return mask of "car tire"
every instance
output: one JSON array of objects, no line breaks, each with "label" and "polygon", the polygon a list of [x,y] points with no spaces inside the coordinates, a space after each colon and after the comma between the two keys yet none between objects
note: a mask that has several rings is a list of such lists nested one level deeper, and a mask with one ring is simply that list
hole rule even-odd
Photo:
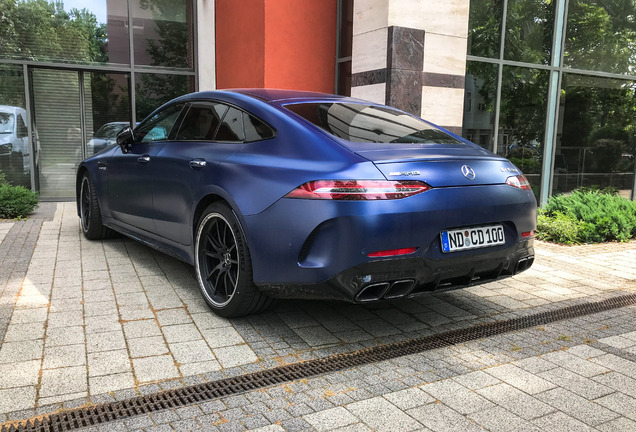
[{"label": "car tire", "polygon": [[94,185],[88,174],[85,174],[82,179],[80,187],[79,202],[80,215],[82,232],[87,239],[92,240],[99,240],[113,237],[116,233],[102,224],[101,213]]},{"label": "car tire", "polygon": [[203,213],[198,223],[195,238],[195,270],[201,292],[207,304],[217,315],[228,318],[252,314],[262,311],[271,305],[272,299],[258,289],[253,282],[253,277],[250,252],[243,230],[234,212],[225,203],[212,203]]}]

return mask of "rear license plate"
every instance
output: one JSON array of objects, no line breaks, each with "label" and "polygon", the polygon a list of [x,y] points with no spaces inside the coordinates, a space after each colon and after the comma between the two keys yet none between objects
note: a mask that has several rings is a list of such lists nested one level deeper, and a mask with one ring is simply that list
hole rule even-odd
[{"label": "rear license plate", "polygon": [[470,249],[480,248],[500,245],[505,244],[504,230],[502,225],[495,225],[485,227],[469,228],[445,231],[441,232],[441,238],[442,250],[444,253]]}]

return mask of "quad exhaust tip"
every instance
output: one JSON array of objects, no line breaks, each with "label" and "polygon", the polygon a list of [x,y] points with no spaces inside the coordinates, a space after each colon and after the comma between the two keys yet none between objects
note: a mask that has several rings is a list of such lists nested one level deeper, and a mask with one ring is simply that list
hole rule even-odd
[{"label": "quad exhaust tip", "polygon": [[415,284],[414,280],[410,279],[408,280],[402,280],[390,282],[383,282],[371,284],[364,287],[357,296],[356,299],[359,302],[365,302],[376,301],[382,299],[392,299],[401,298],[409,294]]}]

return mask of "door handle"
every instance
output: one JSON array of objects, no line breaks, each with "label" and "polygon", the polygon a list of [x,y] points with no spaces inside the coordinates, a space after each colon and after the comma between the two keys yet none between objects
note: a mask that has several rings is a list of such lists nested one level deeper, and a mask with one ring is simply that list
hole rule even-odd
[{"label": "door handle", "polygon": [[150,161],[150,157],[149,155],[145,155],[140,157],[136,160],[140,163],[144,164],[149,162]]},{"label": "door handle", "polygon": [[97,164],[99,170],[106,170],[107,168],[107,163],[102,161],[99,161]]},{"label": "door handle", "polygon": [[205,167],[207,163],[206,162],[204,159],[194,159],[189,162],[190,167],[195,168],[201,168]]}]

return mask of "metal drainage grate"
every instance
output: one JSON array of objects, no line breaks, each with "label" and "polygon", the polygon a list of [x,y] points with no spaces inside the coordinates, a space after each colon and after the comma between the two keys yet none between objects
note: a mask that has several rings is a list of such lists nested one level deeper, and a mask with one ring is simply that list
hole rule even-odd
[{"label": "metal drainage grate", "polygon": [[636,304],[636,294],[629,294],[601,301],[576,305],[508,320],[480,324],[467,328],[448,331],[438,334],[361,350],[350,353],[332,355],[326,358],[300,362],[231,378],[170,390],[117,402],[107,403],[65,411],[19,422],[7,423],[1,427],[0,432],[57,432],[92,426],[170,408],[174,408],[240,393],[358,366],[461,343],[554,322],[583,316]]}]

